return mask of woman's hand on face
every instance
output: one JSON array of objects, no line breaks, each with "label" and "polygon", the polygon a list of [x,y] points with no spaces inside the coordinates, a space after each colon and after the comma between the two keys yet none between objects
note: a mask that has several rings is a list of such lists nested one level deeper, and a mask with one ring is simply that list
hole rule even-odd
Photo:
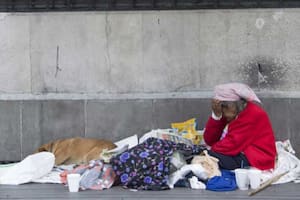
[{"label": "woman's hand on face", "polygon": [[212,103],[211,101],[212,106],[212,110],[214,114],[218,117],[222,116],[222,112],[221,101],[220,101],[216,99],[212,99]]}]

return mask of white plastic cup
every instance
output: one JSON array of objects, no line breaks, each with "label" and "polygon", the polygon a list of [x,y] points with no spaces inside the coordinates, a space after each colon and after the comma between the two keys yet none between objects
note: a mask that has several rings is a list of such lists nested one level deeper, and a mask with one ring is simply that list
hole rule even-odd
[{"label": "white plastic cup", "polygon": [[243,169],[239,168],[240,169],[235,169],[235,176],[237,185],[240,190],[247,190],[249,186],[248,170],[247,169]]},{"label": "white plastic cup", "polygon": [[67,176],[67,180],[68,184],[69,192],[78,192],[79,190],[80,174],[68,174]]},{"label": "white plastic cup", "polygon": [[261,182],[261,176],[262,172],[260,170],[256,169],[250,169],[248,172],[248,176],[250,184],[251,189],[256,189],[260,186]]}]

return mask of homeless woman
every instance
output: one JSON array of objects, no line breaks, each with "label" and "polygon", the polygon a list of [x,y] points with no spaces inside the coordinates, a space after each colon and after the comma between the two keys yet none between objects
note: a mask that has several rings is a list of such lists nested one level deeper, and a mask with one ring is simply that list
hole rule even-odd
[{"label": "homeless woman", "polygon": [[266,170],[274,168],[276,154],[275,139],[271,124],[267,114],[260,106],[261,102],[250,87],[241,83],[226,83],[228,84],[216,85],[214,92],[214,96],[211,103],[212,109],[212,116],[209,118],[204,131],[204,139],[207,145],[211,147],[209,154],[219,159],[219,167],[223,169],[229,169],[229,170],[251,166],[262,170]]}]

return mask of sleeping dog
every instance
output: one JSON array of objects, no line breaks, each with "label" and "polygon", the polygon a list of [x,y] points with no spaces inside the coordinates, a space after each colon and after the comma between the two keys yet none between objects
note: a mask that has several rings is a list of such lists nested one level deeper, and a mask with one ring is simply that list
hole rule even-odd
[{"label": "sleeping dog", "polygon": [[112,142],[107,140],[77,137],[75,138],[59,139],[43,145],[38,148],[35,152],[44,152],[42,151],[52,152],[55,156],[55,165],[59,165],[66,164],[64,165],[73,164],[85,164],[92,160],[96,159],[100,159],[100,155],[103,149],[107,149],[108,150],[113,149],[117,146]]}]

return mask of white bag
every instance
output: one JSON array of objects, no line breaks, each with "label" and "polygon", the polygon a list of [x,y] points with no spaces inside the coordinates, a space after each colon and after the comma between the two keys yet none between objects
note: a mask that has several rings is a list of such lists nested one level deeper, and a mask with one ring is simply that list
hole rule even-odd
[{"label": "white bag", "polygon": [[28,156],[20,162],[10,167],[7,167],[4,172],[0,175],[0,184],[15,185],[17,185],[30,182],[43,176],[50,172],[54,166],[55,158],[54,154],[49,152],[42,152],[34,154]]}]

